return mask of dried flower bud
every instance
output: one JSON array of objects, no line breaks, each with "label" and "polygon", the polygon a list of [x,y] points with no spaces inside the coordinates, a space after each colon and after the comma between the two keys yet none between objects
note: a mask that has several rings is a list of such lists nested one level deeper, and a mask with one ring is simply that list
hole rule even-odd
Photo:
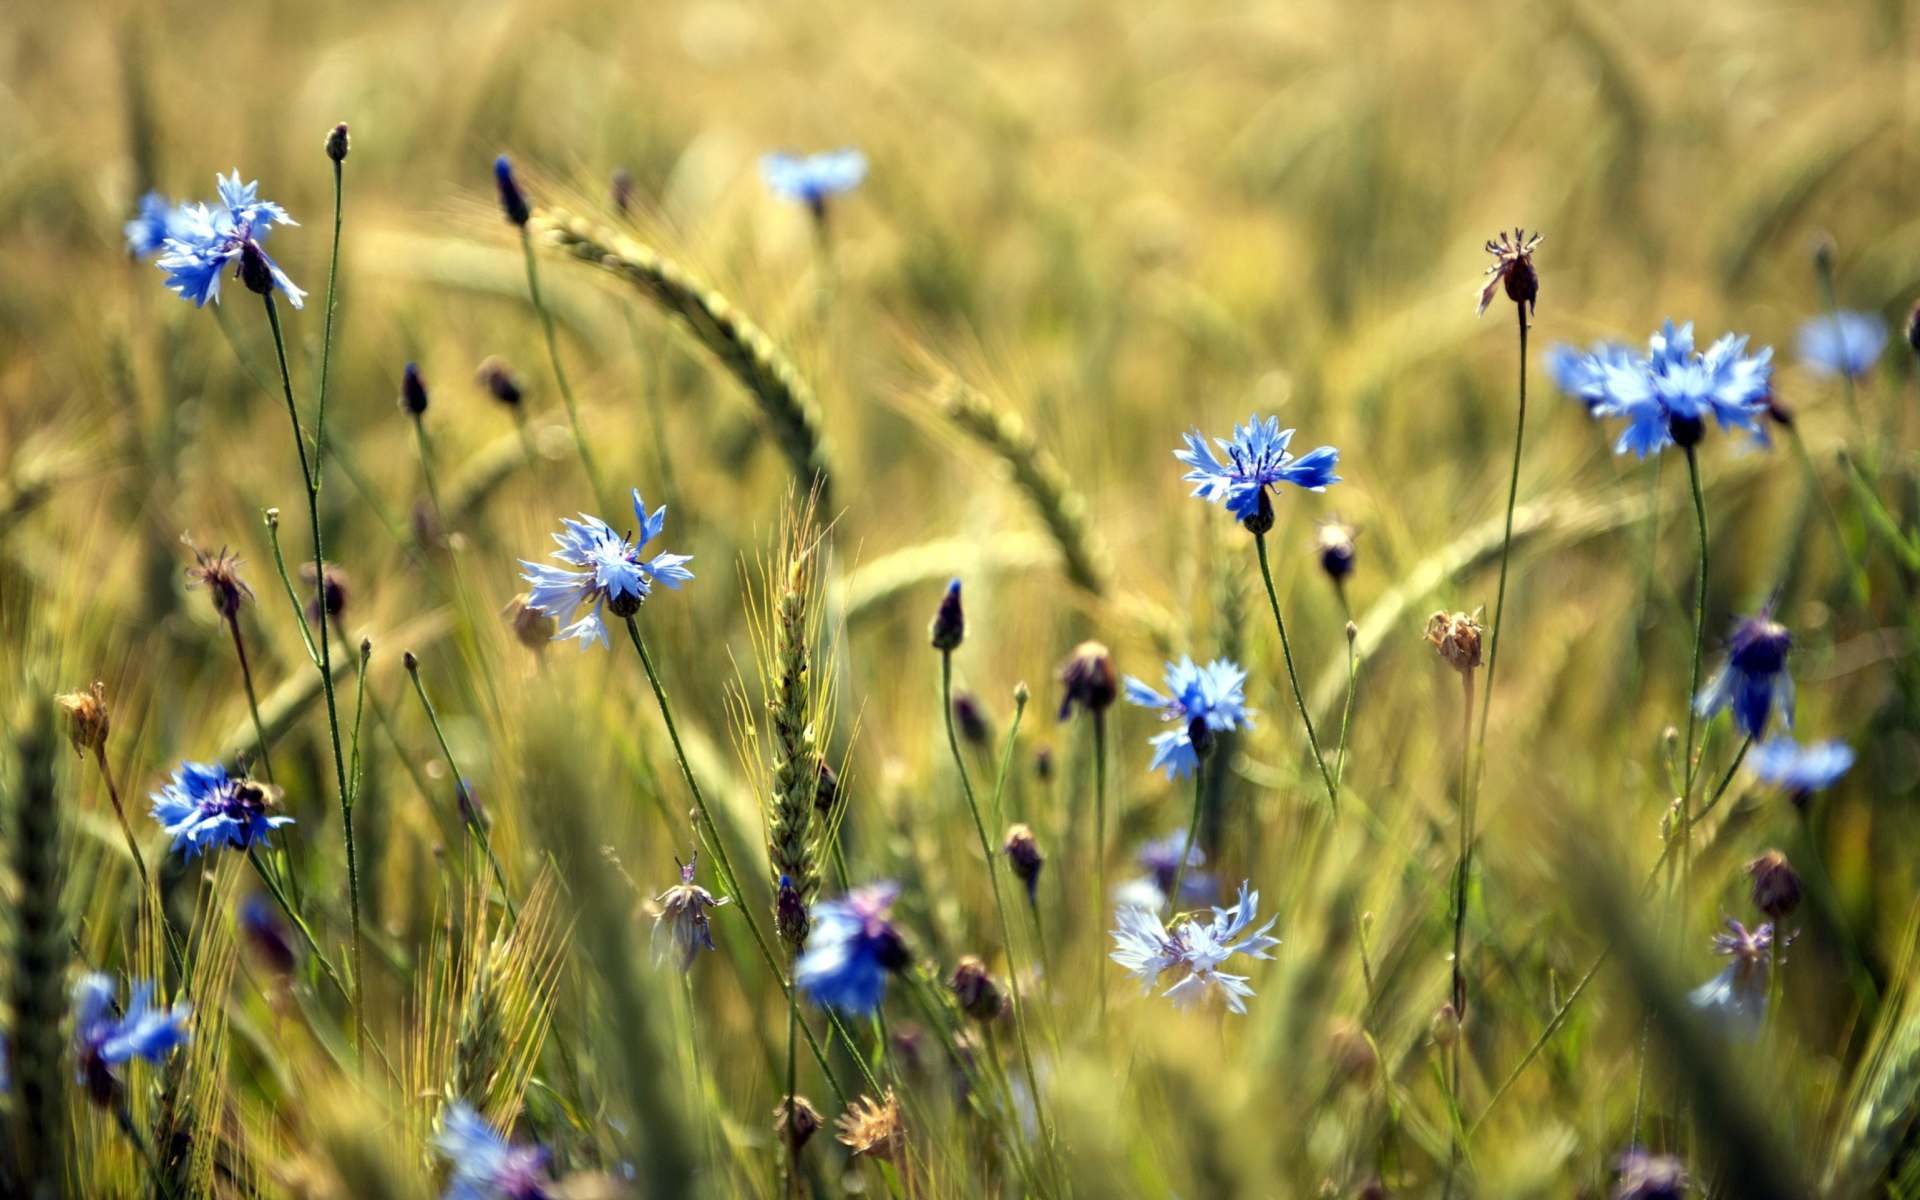
[{"label": "dried flower bud", "polygon": [[903,1160],[906,1147],[906,1134],[895,1093],[889,1088],[882,1102],[865,1097],[850,1107],[836,1122],[837,1140],[848,1146],[852,1155],[872,1157],[880,1161],[897,1164]]},{"label": "dried flower bud", "polygon": [[1097,716],[1104,713],[1118,699],[1119,681],[1111,653],[1105,645],[1097,641],[1087,641],[1076,646],[1057,674],[1064,692],[1058,718],[1063,721],[1069,718],[1076,705]]},{"label": "dried flower bud", "polygon": [[792,1115],[789,1119],[789,1100],[785,1099],[774,1109],[774,1131],[781,1142],[787,1146],[790,1154],[797,1156],[807,1143],[824,1124],[824,1119],[805,1096],[792,1096]]},{"label": "dried flower bud", "polygon": [[1493,298],[1496,287],[1503,284],[1507,297],[1521,308],[1523,317],[1530,314],[1537,299],[1539,284],[1538,275],[1531,257],[1543,238],[1539,233],[1529,234],[1517,227],[1510,235],[1504,231],[1484,245],[1486,250],[1496,261],[1487,271],[1489,278],[1480,295],[1478,311],[1483,314]]},{"label": "dried flower bud", "polygon": [[1459,1037],[1461,1029],[1460,1019],[1452,1003],[1444,1003],[1436,1012],[1430,1024],[1430,1036],[1436,1044],[1444,1048],[1452,1046]]},{"label": "dried flower bud", "polygon": [[1811,240],[1810,252],[1813,263],[1817,271],[1824,275],[1831,275],[1837,253],[1837,246],[1831,234],[1824,230],[1816,230]]},{"label": "dried flower bud", "polygon": [[991,718],[981,701],[970,691],[961,689],[955,691],[952,701],[954,719],[962,739],[978,748],[987,748],[991,743],[993,734]]},{"label": "dried flower bud", "polygon": [[1749,863],[1745,869],[1751,881],[1751,894],[1754,906],[1776,923],[1794,913],[1801,898],[1802,886],[1800,878],[1783,853],[1777,849],[1770,849]]},{"label": "dried flower bud", "polygon": [[[196,555],[196,565],[188,569],[189,587],[205,587],[216,610],[224,620],[233,620],[243,601],[253,599],[253,594],[237,573],[243,561],[227,553],[224,547],[216,554],[210,554],[200,549],[184,536],[183,540]],[[277,520],[277,510],[268,510],[269,525]]]},{"label": "dried flower bud", "polygon": [[529,205],[516,180],[511,161],[507,155],[501,154],[494,161],[494,174],[499,200],[503,213],[510,223],[523,227],[528,223],[531,214]]},{"label": "dried flower bud", "polygon": [[1342,583],[1353,571],[1356,559],[1355,529],[1337,517],[1331,517],[1317,525],[1314,547],[1322,569],[1336,584]]},{"label": "dried flower bud", "polygon": [[400,400],[400,406],[407,415],[417,420],[422,417],[427,409],[429,401],[427,390],[416,363],[408,362],[404,368]]},{"label": "dried flower bud", "polygon": [[1372,1077],[1378,1062],[1376,1052],[1362,1025],[1350,1019],[1341,1019],[1333,1023],[1327,1032],[1326,1055],[1335,1072],[1343,1082],[1365,1083]]},{"label": "dried flower bud", "polygon": [[1031,699],[1030,689],[1025,680],[1017,682],[1013,693],[1017,711],[1023,711]]},{"label": "dried flower bud", "polygon": [[341,163],[348,155],[350,148],[348,125],[343,122],[335,125],[329,132],[325,141],[325,150],[328,158],[337,163]]},{"label": "dried flower bud", "polygon": [[1255,511],[1244,518],[1242,524],[1252,534],[1263,535],[1271,530],[1275,523],[1275,512],[1271,498],[1266,487],[1262,486],[1258,492]]},{"label": "dried flower bud", "polygon": [[948,986],[961,1010],[974,1019],[984,1023],[999,1018],[1006,999],[983,961],[974,955],[960,957]]},{"label": "dried flower bud", "polygon": [[104,683],[96,680],[87,691],[59,695],[57,701],[67,718],[69,739],[76,753],[99,752],[104,748],[110,729],[110,715],[105,697]]},{"label": "dried flower bud", "polygon": [[264,253],[252,238],[247,238],[242,244],[238,275],[245,287],[256,294],[268,297],[274,288],[273,274]]},{"label": "dried flower bud", "polygon": [[324,580],[314,596],[309,599],[306,609],[309,620],[318,621],[323,607],[326,617],[331,620],[339,620],[350,600],[350,591],[344,571],[332,562],[325,563],[323,572],[316,573],[312,562],[301,564],[299,573],[303,583],[313,588],[318,580]]},{"label": "dried flower bud", "polygon": [[543,653],[557,632],[558,622],[543,609],[531,607],[529,594],[523,592],[513,597],[500,613],[510,624],[517,640],[524,646],[538,653]]},{"label": "dried flower bud", "polygon": [[616,166],[611,173],[611,199],[616,210],[624,216],[632,209],[635,192],[635,181],[630,171],[625,166]]},{"label": "dried flower bud", "polygon": [[950,653],[961,645],[965,637],[966,623],[961,598],[961,581],[955,578],[949,584],[943,595],[930,628],[930,642],[934,648],[945,653]]},{"label": "dried flower bud", "polygon": [[516,408],[525,396],[519,377],[506,362],[497,356],[489,356],[479,364],[476,373],[476,382],[486,390],[495,400],[512,408]]},{"label": "dried flower bud", "polygon": [[410,673],[417,672],[419,665],[419,661],[417,657],[411,650],[403,652],[403,667]]},{"label": "dried flower bud", "polygon": [[1482,639],[1483,627],[1476,618],[1463,613],[1449,614],[1443,611],[1437,611],[1430,616],[1424,638],[1434,645],[1445,663],[1463,674],[1468,674],[1481,665]]}]

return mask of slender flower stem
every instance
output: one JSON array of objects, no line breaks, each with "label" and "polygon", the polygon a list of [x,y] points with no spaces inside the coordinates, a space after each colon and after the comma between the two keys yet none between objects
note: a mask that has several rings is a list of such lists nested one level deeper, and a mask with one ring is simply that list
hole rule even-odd
[{"label": "slender flower stem", "polygon": [[1706,513],[1698,463],[1696,447],[1687,446],[1686,453],[1698,535],[1699,567],[1696,594],[1695,625],[1689,687],[1685,700],[1687,712],[1684,784],[1681,800],[1682,836],[1682,875],[1690,875],[1692,821],[1690,817],[1692,791],[1699,767],[1695,757],[1695,738],[1697,715],[1696,697],[1699,693],[1704,640],[1705,608],[1707,600],[1708,560],[1709,548]]},{"label": "slender flower stem", "polygon": [[1264,533],[1255,534],[1257,554],[1270,605],[1280,637],[1287,673],[1296,704],[1306,730],[1310,750],[1327,790],[1330,804],[1336,809],[1338,804],[1337,787],[1320,751],[1315,732],[1298,680],[1289,640],[1279,606],[1270,568]]},{"label": "slender flower stem", "polygon": [[[786,1126],[784,1137],[788,1150],[787,1196],[792,1200],[798,1200],[801,1194],[799,1181],[800,1163],[800,1146],[795,1134],[796,1123],[797,1057],[798,996],[795,990],[790,989],[787,996],[788,1016],[786,1066]],[[791,975],[792,959],[789,955],[789,971]]]},{"label": "slender flower stem", "polygon": [[1179,850],[1179,859],[1170,894],[1167,898],[1170,919],[1180,914],[1180,898],[1183,894],[1188,865],[1194,849],[1203,806],[1205,763],[1196,754],[1194,800],[1185,842]]},{"label": "slender flower stem", "polygon": [[[1091,712],[1095,761],[1094,780],[1095,838],[1093,848],[1093,913],[1103,922],[1107,894],[1105,880],[1107,848],[1105,827],[1106,821],[1106,781],[1107,759],[1105,714],[1103,709]],[[1107,1010],[1106,969],[1107,958],[1101,938],[1096,937],[1095,945],[1099,1027],[1104,1030]],[[1040,925],[1037,905],[1033,909],[1033,920],[1038,940]]]},{"label": "slender flower stem", "polygon": [[[1463,691],[1459,815],[1459,844],[1453,909],[1452,1000],[1456,1021],[1464,1025],[1467,1008],[1467,989],[1464,965],[1464,931],[1466,920],[1473,840],[1474,808],[1471,786],[1471,766],[1473,759],[1473,723],[1474,677],[1471,669],[1461,672]],[[1457,1030],[1452,1044],[1450,1089],[1457,1108],[1460,1096],[1463,1032]]]},{"label": "slender flower stem", "polygon": [[1515,304],[1518,321],[1518,407],[1515,439],[1505,520],[1494,616],[1489,638],[1478,740],[1476,753],[1484,774],[1485,742],[1502,624],[1518,484],[1525,430],[1527,390],[1527,351],[1529,327],[1525,305]]},{"label": "slender flower stem", "polygon": [[274,779],[268,748],[267,734],[260,716],[256,692],[245,647],[236,612],[226,617],[243,677],[243,682],[257,739],[259,760],[268,783],[273,783]]},{"label": "slender flower stem", "polygon": [[151,888],[151,882],[146,865],[125,812],[119,792],[112,775],[103,745],[96,745],[93,750],[96,766],[104,782],[131,855],[141,880],[143,892]]},{"label": "slender flower stem", "polygon": [[564,370],[551,315],[539,287],[536,259],[527,226],[522,223],[519,227],[526,268],[530,297],[541,323],[553,371],[567,411],[577,450],[595,500],[602,505],[602,511],[611,512],[616,508],[606,503],[606,495],[579,418],[577,403]]},{"label": "slender flower stem", "polygon": [[325,954],[308,924],[295,906],[290,903],[277,876],[271,871],[258,853],[257,846],[248,846],[247,851],[249,860],[281,909],[300,931],[307,942],[314,959],[319,962],[328,977],[345,997],[352,998],[353,990],[348,987]]},{"label": "slender flower stem", "polygon": [[436,479],[431,441],[425,429],[422,415],[415,415],[413,419],[418,453],[424,481],[441,537],[446,538],[448,534],[445,512],[440,500]]},{"label": "slender flower stem", "polygon": [[[763,933],[748,909],[719,829],[694,776],[678,735],[669,702],[633,617],[629,616],[625,621],[631,639],[639,655],[674,748],[677,762],[691,794],[724,887],[739,903],[741,914],[770,972],[787,996],[792,994],[792,982],[781,969]],[[833,1072],[826,1055],[807,1023],[800,1021],[800,1027],[825,1077],[843,1103],[848,1096]],[[848,1045],[857,1061],[860,1055],[849,1038]]]},{"label": "slender flower stem", "polygon": [[463,821],[475,835],[490,864],[492,872],[510,916],[517,925],[518,911],[493,848],[485,821],[469,792],[445,737],[435,710],[424,689],[416,659],[409,653],[404,662],[416,692],[425,710],[450,774],[453,778],[457,796],[465,811],[461,814]]},{"label": "slender flower stem", "polygon": [[1033,1091],[1035,1107],[1040,1116],[1049,1148],[1053,1147],[1054,1137],[1051,1120],[1042,1101],[1040,1081],[1033,1067],[1018,971],[1014,956],[1014,943],[998,877],[998,858],[987,832],[956,733],[952,700],[952,658],[950,650],[941,650],[942,690],[941,700],[948,742],[985,858],[993,897],[1008,961],[1009,988],[1023,1069]]},{"label": "slender flower stem", "polygon": [[[1344,770],[1347,760],[1351,722],[1357,687],[1358,661],[1355,642],[1357,633],[1350,620],[1347,627],[1348,667],[1347,693],[1343,710],[1334,774],[1334,781],[1337,795],[1338,789],[1344,786]],[[1337,815],[1337,802],[1334,809]]]}]

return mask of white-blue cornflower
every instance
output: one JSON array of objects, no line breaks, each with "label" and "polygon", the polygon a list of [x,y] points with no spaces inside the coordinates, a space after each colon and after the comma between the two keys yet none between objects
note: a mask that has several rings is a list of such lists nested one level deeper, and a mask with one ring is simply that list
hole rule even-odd
[{"label": "white-blue cornflower", "polygon": [[1247,672],[1228,659],[1217,659],[1201,668],[1187,655],[1176,663],[1167,663],[1164,681],[1170,695],[1163,695],[1133,676],[1125,677],[1125,695],[1130,703],[1159,710],[1163,720],[1176,723],[1175,727],[1149,739],[1155,751],[1149,770],[1165,769],[1169,779],[1187,776],[1199,763],[1192,741],[1192,726],[1197,720],[1214,733],[1236,729],[1244,722],[1250,726],[1257,711],[1247,708],[1243,691]]},{"label": "white-blue cornflower", "polygon": [[826,201],[833,196],[852,190],[864,181],[869,166],[863,153],[853,148],[842,149],[802,156],[781,152],[768,152],[760,160],[761,175],[769,190],[784,198],[804,203],[818,214],[823,213]]},{"label": "white-blue cornflower", "polygon": [[174,216],[178,226],[168,236],[156,265],[167,273],[167,286],[199,307],[209,300],[219,301],[221,275],[230,266],[249,270],[248,287],[265,295],[277,286],[298,309],[306,296],[260,247],[274,224],[297,225],[279,205],[258,199],[258,181],[241,185],[237,169],[232,176],[217,176],[219,203],[181,205]]},{"label": "white-blue cornflower", "polygon": [[1765,1011],[1774,937],[1773,925],[1764,923],[1751,931],[1730,917],[1725,921],[1731,932],[1714,936],[1715,953],[1730,958],[1729,966],[1688,994],[1690,1004],[1709,1018],[1724,1035],[1734,1040],[1749,1040],[1759,1034]]},{"label": "white-blue cornflower", "polygon": [[1741,429],[1763,438],[1758,418],[1766,412],[1770,387],[1772,349],[1746,354],[1747,337],[1726,333],[1704,352],[1696,352],[1692,323],[1676,327],[1670,319],[1651,339],[1645,357],[1604,342],[1585,354],[1560,345],[1549,351],[1548,369],[1562,389],[1584,402],[1595,418],[1625,417],[1629,423],[1613,447],[1617,455],[1632,451],[1642,459],[1671,445],[1693,446],[1704,436],[1706,418],[1711,416],[1723,430]]},{"label": "white-blue cornflower", "polygon": [[1855,753],[1844,741],[1828,740],[1803,746],[1787,736],[1777,736],[1755,748],[1748,760],[1756,777],[1802,795],[1832,787],[1855,763]]},{"label": "white-blue cornflower", "polygon": [[1155,912],[1122,903],[1114,915],[1120,927],[1112,932],[1118,946],[1109,956],[1142,982],[1142,995],[1150,993],[1170,971],[1179,976],[1163,995],[1184,1011],[1200,1002],[1212,988],[1220,990],[1231,1012],[1246,1013],[1245,999],[1256,995],[1247,982],[1250,976],[1226,974],[1218,969],[1235,953],[1258,959],[1271,959],[1270,949],[1281,944],[1278,938],[1267,936],[1275,917],[1249,935],[1245,932],[1257,917],[1258,896],[1243,880],[1237,903],[1225,909],[1214,907],[1210,924],[1188,918],[1170,932]]},{"label": "white-blue cornflower", "polygon": [[1285,482],[1312,491],[1321,491],[1342,478],[1332,473],[1340,452],[1326,445],[1297,458],[1287,451],[1295,430],[1280,430],[1278,416],[1261,421],[1256,414],[1244,425],[1236,425],[1232,439],[1213,439],[1225,456],[1225,462],[1216,456],[1202,431],[1194,429],[1183,435],[1187,448],[1173,452],[1178,460],[1192,469],[1182,479],[1197,484],[1192,495],[1213,502],[1223,502],[1234,518],[1244,521],[1257,515],[1267,490]]},{"label": "white-blue cornflower", "polygon": [[548,1200],[553,1185],[547,1170],[548,1152],[538,1145],[515,1145],[502,1136],[463,1100],[447,1108],[440,1131],[433,1138],[433,1146],[450,1161],[452,1168],[444,1200]]},{"label": "white-blue cornflower", "polygon": [[1857,377],[1865,375],[1880,357],[1888,340],[1886,321],[1877,313],[1842,310],[1833,315],[1810,318],[1798,327],[1797,348],[1800,361],[1813,374],[1830,377],[1843,375]]},{"label": "white-blue cornflower", "polygon": [[164,251],[167,240],[180,236],[183,231],[181,216],[182,206],[170,201],[159,191],[150,191],[140,199],[138,214],[124,225],[127,252],[134,257],[151,258]]},{"label": "white-blue cornflower", "polygon": [[664,529],[664,504],[649,516],[637,487],[630,493],[639,527],[637,540],[628,541],[603,521],[583,513],[579,521],[561,519],[565,530],[552,536],[561,548],[549,556],[580,570],[572,571],[522,560],[523,578],[533,586],[526,605],[565,623],[581,608],[590,606],[588,612],[560,630],[553,640],[578,639],[582,652],[596,640],[603,646],[610,645],[601,610],[605,604],[618,618],[630,617],[650,594],[653,582],[675,589],[694,576],[684,565],[692,556],[664,552],[645,562],[640,557],[641,548]]}]

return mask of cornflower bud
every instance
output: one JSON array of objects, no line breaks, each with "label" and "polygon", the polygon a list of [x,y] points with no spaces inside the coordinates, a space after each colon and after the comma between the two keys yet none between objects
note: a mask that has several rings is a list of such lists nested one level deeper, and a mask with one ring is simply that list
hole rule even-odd
[{"label": "cornflower bud", "polygon": [[519,377],[504,360],[496,356],[489,356],[480,363],[476,373],[476,381],[497,401],[511,408],[517,408],[525,395]]},{"label": "cornflower bud", "polygon": [[1777,849],[1770,849],[1749,863],[1745,869],[1751,881],[1751,896],[1756,907],[1773,921],[1778,922],[1791,915],[1799,905],[1802,889],[1801,879],[1782,852]]},{"label": "cornflower bud", "polygon": [[1004,996],[982,960],[975,956],[968,955],[960,958],[949,982],[949,988],[962,1011],[977,1021],[989,1022],[1000,1016],[1004,1003]]},{"label": "cornflower bud", "polygon": [[427,409],[429,401],[427,390],[416,363],[408,362],[405,366],[400,397],[400,406],[405,413],[416,420],[420,419]]},{"label": "cornflower bud", "polygon": [[1105,645],[1097,641],[1088,641],[1076,646],[1057,674],[1064,692],[1058,716],[1063,721],[1068,719],[1076,705],[1097,716],[1103,714],[1119,697],[1119,681],[1111,653]]},{"label": "cornflower bud", "polygon": [[531,214],[529,205],[515,178],[512,163],[507,155],[501,154],[494,160],[494,174],[499,200],[503,213],[510,223],[523,227],[528,223]]},{"label": "cornflower bud", "polygon": [[930,641],[933,647],[945,653],[950,653],[961,645],[965,637],[966,627],[965,617],[961,599],[961,581],[955,578],[949,584],[943,595],[930,627]]},{"label": "cornflower bud", "polygon": [[350,143],[348,125],[343,122],[335,125],[329,132],[325,141],[325,150],[328,158],[337,163],[343,162],[349,153]]}]

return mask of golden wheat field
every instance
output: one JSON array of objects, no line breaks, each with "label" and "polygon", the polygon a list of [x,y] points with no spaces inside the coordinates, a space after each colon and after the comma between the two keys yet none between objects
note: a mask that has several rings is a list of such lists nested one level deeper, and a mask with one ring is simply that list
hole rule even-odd
[{"label": "golden wheat field", "polygon": [[546,1200],[693,1198],[1920,1198],[1920,335],[1920,11],[1898,0],[817,0],[315,0],[313,4],[76,0],[0,7],[0,1195],[26,1197]]}]

